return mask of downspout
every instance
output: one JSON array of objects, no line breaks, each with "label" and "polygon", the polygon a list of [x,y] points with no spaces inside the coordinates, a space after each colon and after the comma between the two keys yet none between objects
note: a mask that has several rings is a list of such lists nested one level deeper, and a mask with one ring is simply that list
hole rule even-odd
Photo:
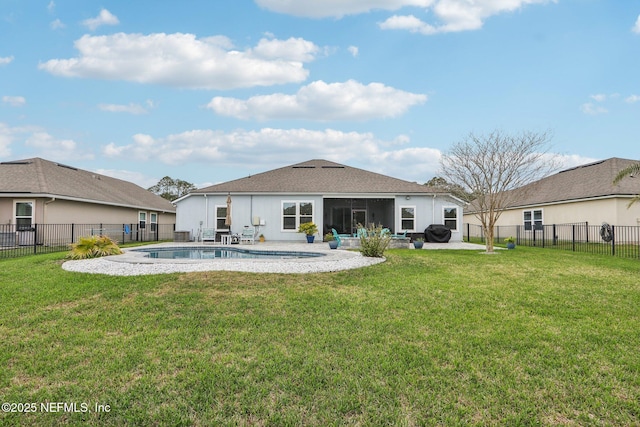
[{"label": "downspout", "polygon": [[435,204],[436,194],[433,194],[432,203],[432,224],[435,224]]},{"label": "downspout", "polygon": [[205,227],[208,228],[208,205],[207,194],[204,194],[205,208]]}]

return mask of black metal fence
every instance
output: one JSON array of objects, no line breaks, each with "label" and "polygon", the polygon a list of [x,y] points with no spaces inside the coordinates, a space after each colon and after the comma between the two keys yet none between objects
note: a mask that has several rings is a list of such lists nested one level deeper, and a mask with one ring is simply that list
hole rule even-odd
[{"label": "black metal fence", "polygon": [[142,242],[166,240],[174,240],[175,224],[146,224],[146,227],[142,227],[138,224],[36,224],[29,228],[20,229],[13,225],[0,225],[0,258],[10,258],[28,255],[64,251],[69,250],[69,244],[77,242],[80,237],[99,235],[107,236],[119,244],[134,242]]},{"label": "black metal fence", "polygon": [[[586,223],[541,225],[529,227],[523,225],[507,226],[497,226],[494,230],[494,243],[504,243],[504,239],[508,237],[514,237],[516,245],[558,249],[589,253],[604,254],[626,258],[635,258],[640,259],[640,226],[616,226],[607,224],[597,225],[592,225]],[[481,225],[465,224],[464,231],[464,237],[466,241],[476,241],[485,242],[485,236]]]}]

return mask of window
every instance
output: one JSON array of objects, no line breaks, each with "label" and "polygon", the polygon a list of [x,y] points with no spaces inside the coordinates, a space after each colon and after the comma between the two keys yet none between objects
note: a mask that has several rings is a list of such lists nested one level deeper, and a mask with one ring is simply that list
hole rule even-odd
[{"label": "window", "polygon": [[18,202],[15,202],[15,221],[17,230],[31,230],[33,223],[34,205],[34,201],[22,201]]},{"label": "window", "polygon": [[307,201],[282,201],[282,231],[297,231],[300,224],[308,222],[313,222],[313,202]]},{"label": "window", "polygon": [[215,207],[215,227],[217,231],[229,231],[229,226],[225,224],[227,215],[227,207],[225,204],[224,206],[220,205]]},{"label": "window", "polygon": [[453,231],[457,231],[458,227],[457,228],[458,222],[458,207],[444,207],[443,210],[444,225],[448,228]]},{"label": "window", "polygon": [[524,211],[524,226],[525,230],[529,231],[534,229],[537,230],[542,230],[543,220],[542,209],[538,210],[530,210]]},{"label": "window", "polygon": [[401,224],[400,229],[403,231],[415,231],[415,216],[416,210],[415,206],[404,206],[400,207],[401,215]]},{"label": "window", "polygon": [[151,213],[150,214],[150,223],[152,233],[157,231],[158,215],[157,213],[153,212]]},{"label": "window", "polygon": [[139,228],[141,229],[145,229],[146,227],[147,217],[147,213],[145,212],[139,212]]}]

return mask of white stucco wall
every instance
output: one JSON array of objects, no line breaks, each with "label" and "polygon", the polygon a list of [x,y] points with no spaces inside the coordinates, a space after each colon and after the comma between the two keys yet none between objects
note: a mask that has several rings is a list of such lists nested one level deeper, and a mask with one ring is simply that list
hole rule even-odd
[{"label": "white stucco wall", "polygon": [[[324,226],[323,197],[319,195],[293,194],[289,195],[258,195],[232,194],[231,214],[232,220],[231,231],[238,234],[244,226],[253,226],[253,218],[259,219],[264,225],[257,226],[258,232],[264,235],[267,240],[278,241],[304,241],[304,236],[296,231],[282,229],[282,201],[305,202],[312,202],[314,206],[314,220],[320,231],[318,238],[322,237]],[[394,210],[395,223],[394,230],[401,230],[401,223],[400,212],[402,206],[410,206],[416,208],[416,221],[415,232],[421,233],[431,224],[444,224],[443,207],[458,207],[459,211],[457,230],[452,232],[452,241],[462,241],[462,223],[463,207],[458,205],[458,201],[448,197],[437,197],[421,195],[411,195],[409,199],[404,195],[392,197],[395,203]],[[177,211],[176,230],[183,231],[189,231],[195,240],[199,234],[199,230],[204,227],[216,228],[215,206],[226,206],[227,195],[191,195],[177,202]],[[354,195],[355,199],[364,195]],[[375,196],[382,198],[390,196]]]}]

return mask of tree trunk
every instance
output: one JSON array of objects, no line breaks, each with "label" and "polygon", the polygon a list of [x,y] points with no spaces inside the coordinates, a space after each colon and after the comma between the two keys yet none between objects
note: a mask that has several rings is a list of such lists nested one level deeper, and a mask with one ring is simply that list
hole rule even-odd
[{"label": "tree trunk", "polygon": [[485,227],[485,240],[486,252],[489,253],[494,253],[494,228],[492,227]]}]

